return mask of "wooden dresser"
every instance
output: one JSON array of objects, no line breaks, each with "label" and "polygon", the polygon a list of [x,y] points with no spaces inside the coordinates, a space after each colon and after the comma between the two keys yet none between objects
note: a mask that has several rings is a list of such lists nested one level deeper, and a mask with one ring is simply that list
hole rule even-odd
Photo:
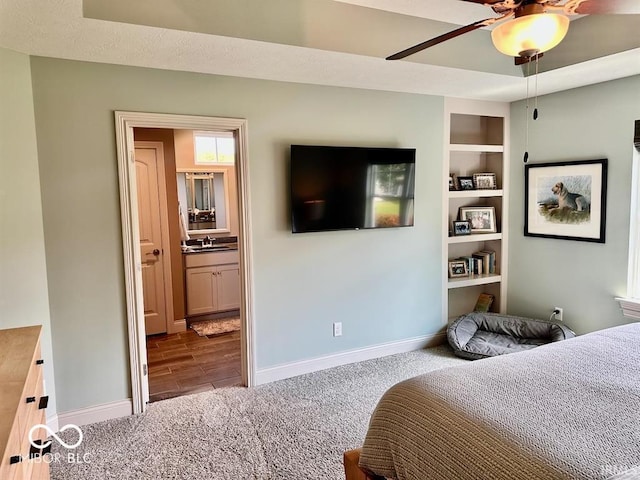
[{"label": "wooden dresser", "polygon": [[[49,479],[49,465],[42,457],[42,450],[32,447],[29,441],[29,432],[32,426],[46,423],[45,409],[49,398],[43,395],[43,361],[41,356],[40,341],[41,326],[28,327],[0,330],[0,451],[2,459],[0,466],[0,480]],[[45,440],[48,432],[41,428],[34,431],[33,439]]]}]

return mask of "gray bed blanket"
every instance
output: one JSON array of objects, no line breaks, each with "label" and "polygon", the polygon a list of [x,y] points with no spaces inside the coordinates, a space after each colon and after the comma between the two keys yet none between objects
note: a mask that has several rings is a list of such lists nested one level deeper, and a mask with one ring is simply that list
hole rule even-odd
[{"label": "gray bed blanket", "polygon": [[434,371],[397,384],[384,395],[373,413],[360,458],[360,466],[375,474],[399,480],[456,480],[475,479],[511,480],[640,478],[640,323],[634,323],[543,346],[530,351],[490,358],[461,366]]}]

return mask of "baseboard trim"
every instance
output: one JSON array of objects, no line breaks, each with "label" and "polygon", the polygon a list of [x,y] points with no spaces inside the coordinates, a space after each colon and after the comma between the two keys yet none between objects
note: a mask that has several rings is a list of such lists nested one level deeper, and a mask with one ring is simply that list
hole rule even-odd
[{"label": "baseboard trim", "polygon": [[329,355],[275,366],[257,370],[256,375],[256,385],[259,385],[339,366],[400,353],[404,353],[443,343],[446,339],[445,333],[439,333],[428,335],[351,350]]},{"label": "baseboard trim", "polygon": [[46,419],[46,423],[50,430],[54,432],[58,432],[59,428],[58,414],[56,414],[51,417]]},{"label": "baseboard trim", "polygon": [[[57,426],[61,425],[74,424],[80,426],[107,420],[132,415],[133,408],[131,399],[107,403],[58,414],[57,417]],[[55,431],[59,431],[56,427]]]},{"label": "baseboard trim", "polygon": [[179,319],[177,320],[173,320],[173,322],[170,322],[168,326],[168,331],[167,333],[171,334],[176,333],[183,332],[187,330],[187,324],[186,319]]}]

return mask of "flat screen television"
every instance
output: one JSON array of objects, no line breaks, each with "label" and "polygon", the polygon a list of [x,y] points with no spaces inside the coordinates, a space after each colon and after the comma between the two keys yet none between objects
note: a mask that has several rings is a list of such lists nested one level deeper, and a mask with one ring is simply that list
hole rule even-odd
[{"label": "flat screen television", "polygon": [[290,176],[292,232],[296,233],[414,226],[415,148],[376,148],[325,146],[291,145],[291,165]]}]

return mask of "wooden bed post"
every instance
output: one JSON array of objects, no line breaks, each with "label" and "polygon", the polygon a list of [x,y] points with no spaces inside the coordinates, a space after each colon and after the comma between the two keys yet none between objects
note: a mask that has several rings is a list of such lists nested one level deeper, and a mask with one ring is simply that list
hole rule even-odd
[{"label": "wooden bed post", "polygon": [[369,476],[358,466],[361,448],[345,451],[343,457],[344,461],[345,477],[346,480],[375,480],[374,477]]}]

